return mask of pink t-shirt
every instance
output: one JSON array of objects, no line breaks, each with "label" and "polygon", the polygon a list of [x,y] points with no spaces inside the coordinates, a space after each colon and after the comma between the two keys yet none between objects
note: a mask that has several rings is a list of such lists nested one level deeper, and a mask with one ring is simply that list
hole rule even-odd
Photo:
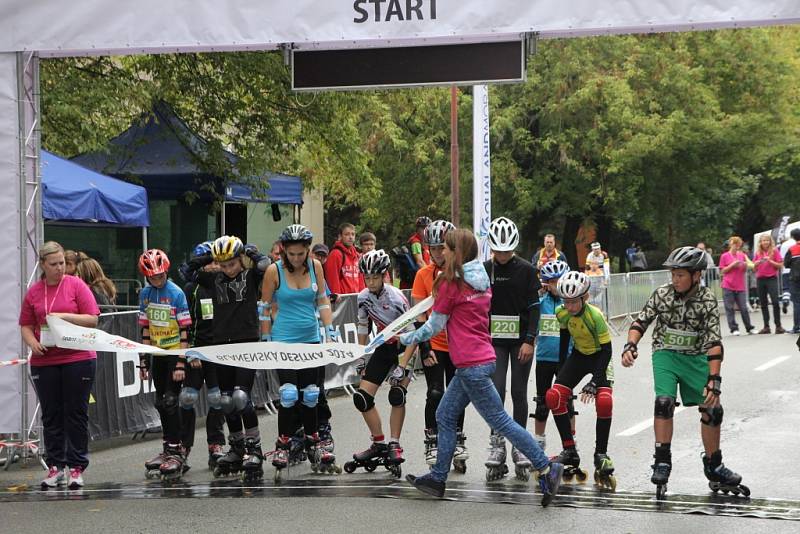
[{"label": "pink t-shirt", "polygon": [[[47,286],[45,292],[45,280],[40,280],[31,286],[23,301],[19,319],[19,326],[33,326],[36,339],[40,340],[41,325],[46,324],[46,310],[51,313],[55,312],[79,314],[99,315],[100,311],[89,287],[79,278],[69,275],[65,275],[60,286]],[[49,347],[43,356],[31,355],[30,365],[35,366],[57,365],[92,359],[96,359],[96,353],[92,351],[82,351],[66,349],[55,347]],[[47,297],[47,305],[45,308],[45,293]]]},{"label": "pink t-shirt", "polygon": [[447,336],[451,360],[456,368],[471,367],[491,363],[496,359],[489,330],[489,313],[491,305],[491,289],[482,292],[477,291],[466,283],[461,291],[456,283],[444,282],[438,289],[432,310],[449,316],[446,327]]},{"label": "pink t-shirt", "polygon": [[782,264],[783,260],[778,249],[776,247],[770,255],[759,250],[754,257],[754,264],[756,264],[755,270],[756,278],[772,278],[777,276],[781,268],[773,266],[769,261],[764,261],[759,264],[759,260],[764,257],[768,257],[773,260]]},{"label": "pink t-shirt", "polygon": [[721,255],[719,266],[721,270],[738,260],[743,262],[722,275],[722,279],[721,288],[728,289],[734,291],[745,291],[746,287],[745,283],[747,264],[747,257],[743,252],[739,251],[735,257],[728,251]]}]

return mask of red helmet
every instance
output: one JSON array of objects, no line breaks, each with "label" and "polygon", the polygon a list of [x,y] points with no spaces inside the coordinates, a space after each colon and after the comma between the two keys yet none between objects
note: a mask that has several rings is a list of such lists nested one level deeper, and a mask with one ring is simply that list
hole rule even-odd
[{"label": "red helmet", "polygon": [[170,265],[170,261],[166,253],[158,249],[149,249],[142,254],[139,259],[138,266],[141,273],[146,277],[150,277],[165,273],[169,270]]}]

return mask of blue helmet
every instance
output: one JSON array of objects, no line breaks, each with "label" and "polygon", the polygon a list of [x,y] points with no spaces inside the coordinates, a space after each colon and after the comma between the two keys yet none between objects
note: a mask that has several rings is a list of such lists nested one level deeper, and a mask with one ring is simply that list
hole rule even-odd
[{"label": "blue helmet", "polygon": [[203,256],[211,253],[211,250],[213,243],[212,241],[206,241],[201,243],[197,244],[193,250],[193,256]]},{"label": "blue helmet", "polygon": [[570,270],[569,265],[565,262],[561,260],[556,260],[544,264],[540,269],[540,278],[544,281],[560,278]]}]

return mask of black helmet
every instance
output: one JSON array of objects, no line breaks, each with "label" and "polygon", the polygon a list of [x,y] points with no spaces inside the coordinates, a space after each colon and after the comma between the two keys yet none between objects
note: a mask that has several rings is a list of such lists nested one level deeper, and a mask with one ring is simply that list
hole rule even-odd
[{"label": "black helmet", "polygon": [[415,227],[416,226],[417,228],[422,227],[426,227],[432,222],[430,218],[426,216],[421,216],[416,219]]},{"label": "black helmet", "polygon": [[664,267],[671,269],[685,269],[691,272],[706,270],[709,267],[708,262],[708,253],[698,248],[691,246],[685,246],[673,250],[663,264]]},{"label": "black helmet", "polygon": [[796,241],[800,241],[800,228],[793,228],[790,233],[790,237]]}]

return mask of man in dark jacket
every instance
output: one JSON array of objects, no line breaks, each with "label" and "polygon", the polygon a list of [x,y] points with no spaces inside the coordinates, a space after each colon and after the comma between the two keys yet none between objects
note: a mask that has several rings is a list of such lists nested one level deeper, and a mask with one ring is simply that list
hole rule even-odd
[{"label": "man in dark jacket", "polygon": [[795,244],[789,248],[784,257],[784,265],[789,271],[789,289],[793,306],[793,328],[790,333],[796,334],[800,333],[800,228],[795,228],[790,232],[791,238],[795,240]]}]

